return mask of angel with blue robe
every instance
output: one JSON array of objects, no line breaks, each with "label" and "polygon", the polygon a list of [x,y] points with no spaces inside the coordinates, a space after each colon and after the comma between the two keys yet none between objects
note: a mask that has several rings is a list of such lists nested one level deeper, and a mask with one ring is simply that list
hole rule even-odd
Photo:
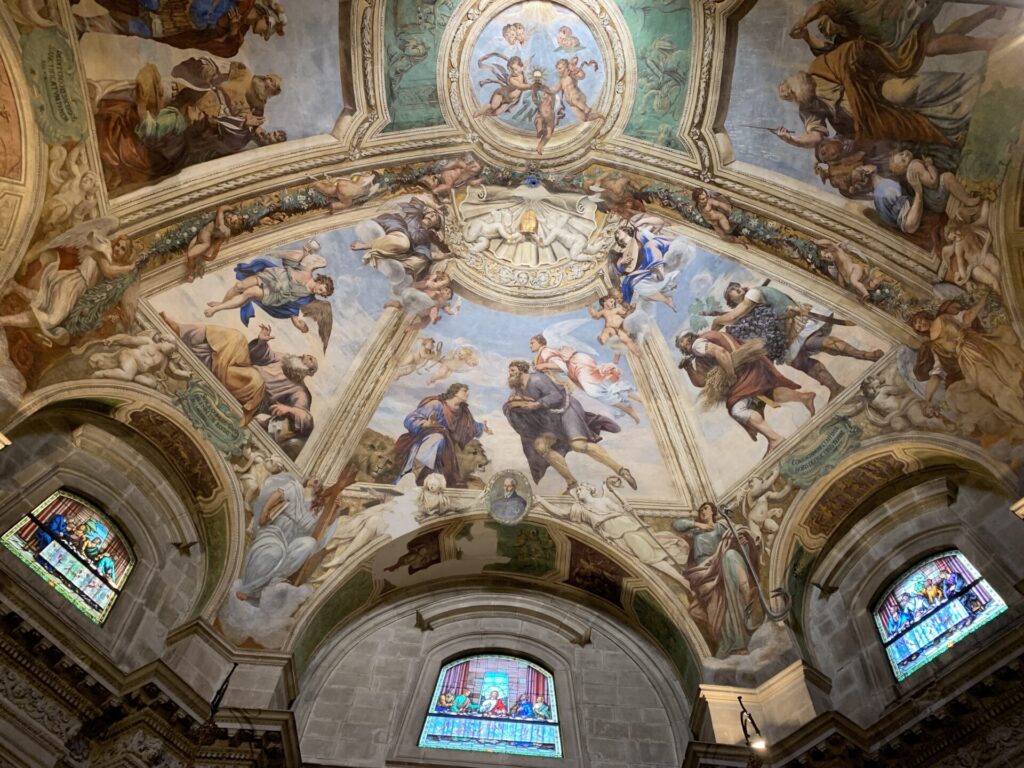
[{"label": "angel with blue robe", "polygon": [[254,304],[272,317],[281,319],[288,318],[301,333],[308,333],[309,327],[299,315],[310,317],[316,322],[325,352],[333,324],[333,314],[328,298],[334,291],[334,282],[329,276],[314,273],[326,266],[326,261],[319,253],[320,247],[316,240],[310,240],[301,252],[288,252],[273,254],[235,265],[236,282],[226,293],[221,302],[211,301],[204,313],[208,318],[223,310],[239,308],[241,321],[246,325],[255,315]]},{"label": "angel with blue robe", "polygon": [[638,215],[615,231],[614,272],[621,280],[620,287],[624,301],[629,305],[644,309],[641,303],[660,302],[676,312],[671,293],[676,287],[678,275],[693,253],[692,244],[684,238],[666,236],[661,233],[665,222],[651,215]]}]

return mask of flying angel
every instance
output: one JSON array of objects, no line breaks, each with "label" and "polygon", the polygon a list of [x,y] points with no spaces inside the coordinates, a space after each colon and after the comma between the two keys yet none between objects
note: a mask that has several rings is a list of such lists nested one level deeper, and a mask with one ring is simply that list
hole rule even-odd
[{"label": "flying angel", "polygon": [[209,302],[204,314],[207,318],[227,309],[239,308],[241,321],[247,326],[255,314],[254,304],[274,318],[288,318],[301,333],[308,333],[309,327],[304,318],[308,318],[317,324],[319,336],[326,351],[333,325],[333,312],[328,298],[334,293],[334,284],[330,276],[315,273],[326,266],[326,261],[318,251],[305,250],[296,258],[288,258],[288,254],[279,254],[277,258],[264,257],[236,265],[235,270],[236,282],[226,293],[222,300]]},{"label": "flying angel", "polygon": [[[434,361],[428,364],[425,369],[429,370],[433,369],[430,377],[425,384],[429,385],[439,382],[454,374],[462,373],[478,366],[480,361],[477,350],[470,344],[462,339],[457,339],[450,343],[450,349]],[[437,350],[441,351],[440,343]]]},{"label": "flying angel", "polygon": [[556,323],[547,327],[542,334],[533,337],[530,342],[531,351],[535,354],[532,367],[556,377],[562,374],[591,397],[627,415],[639,424],[639,416],[632,403],[641,401],[633,385],[624,379],[622,370],[614,363],[599,363],[596,358],[599,352],[572,334],[591,320],[588,318],[577,318]]}]

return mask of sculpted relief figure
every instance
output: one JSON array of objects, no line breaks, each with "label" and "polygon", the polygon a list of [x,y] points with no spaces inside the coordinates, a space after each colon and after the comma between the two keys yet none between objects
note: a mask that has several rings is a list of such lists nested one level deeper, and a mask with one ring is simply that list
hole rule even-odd
[{"label": "sculpted relief figure", "polygon": [[[183,364],[176,354],[176,347],[171,337],[150,330],[137,334],[116,334],[108,337],[102,341],[103,346],[109,348],[118,347],[112,351],[96,352],[89,356],[88,361],[93,370],[92,377],[138,383],[151,388],[164,390],[167,375],[180,379],[188,379],[192,374]],[[96,343],[96,342],[71,350],[77,353]]]},{"label": "sculpted relief figure", "polygon": [[234,462],[233,467],[242,490],[242,496],[246,509],[251,512],[254,504],[268,478],[272,475],[285,471],[285,465],[277,456],[259,448],[254,441],[244,448],[241,456]]},{"label": "sculpted relief figure", "polygon": [[929,415],[927,403],[916,393],[912,392],[896,370],[890,370],[883,374],[866,376],[860,387],[864,402],[864,410],[866,417],[871,424],[893,432],[898,432],[910,429],[925,429],[946,432],[952,431],[955,426],[941,415]]},{"label": "sculpted relief figure", "polygon": [[[69,150],[64,145],[55,145],[49,148],[47,183],[47,195],[42,207],[39,225],[39,239],[44,241],[53,237],[62,230],[73,227],[97,216],[99,212],[99,199],[100,175],[89,167],[85,144],[80,143]],[[31,253],[27,258],[33,258]]]},{"label": "sculpted relief figure", "polygon": [[40,257],[43,267],[26,285],[12,280],[6,285],[6,294],[18,295],[27,306],[23,310],[0,317],[0,327],[33,329],[47,344],[68,344],[73,334],[64,326],[81,297],[103,280],[113,279],[133,271],[137,260],[132,241],[126,236],[112,236],[118,225],[118,219],[108,217],[84,222],[53,239],[42,250]]},{"label": "sculpted relief figure", "polygon": [[463,234],[471,253],[483,253],[490,248],[492,240],[500,240],[506,243],[513,244],[520,242],[523,238],[519,232],[515,231],[512,211],[508,208],[496,208],[489,213],[467,222]]},{"label": "sculpted relief figure", "polygon": [[[567,510],[552,505],[538,495],[537,501],[551,514],[562,519],[587,526],[617,549],[667,576],[674,582],[689,591],[689,585],[680,568],[686,561],[686,557],[677,562],[656,535],[643,523],[639,520],[630,506],[622,500],[607,480],[599,491],[587,483],[580,483],[569,492],[573,502]],[[676,554],[684,554],[685,548],[675,550]],[[674,539],[682,540],[677,534],[668,534]]]},{"label": "sculpted relief figure", "polygon": [[785,499],[793,490],[789,483],[785,482],[782,488],[776,490],[772,489],[781,475],[777,464],[765,477],[750,476],[740,494],[740,507],[755,542],[766,553],[770,551],[775,535],[779,529],[779,521],[786,510],[781,507],[771,507],[771,503]]},{"label": "sculpted relief figure", "polygon": [[441,516],[452,510],[451,502],[446,492],[447,484],[444,474],[436,473],[430,473],[425,479],[417,498],[417,509],[421,514],[429,516]]},{"label": "sculpted relief figure", "polygon": [[347,177],[338,178],[325,174],[323,179],[315,181],[310,188],[322,195],[329,201],[329,208],[332,213],[337,213],[348,209],[360,202],[372,197],[380,188],[374,172],[360,172]]},{"label": "sculpted relief figure", "polygon": [[596,216],[598,201],[590,197],[574,194],[549,192],[544,186],[529,186],[524,184],[511,190],[501,187],[478,186],[471,188],[458,208],[462,237],[470,254],[484,255],[506,265],[517,267],[541,267],[569,261],[594,262],[603,257],[603,239],[598,231]]},{"label": "sculpted relief figure", "polygon": [[364,509],[361,501],[355,501],[356,507],[338,519],[333,531],[323,547],[325,555],[319,567],[309,582],[315,586],[320,585],[348,561],[350,557],[390,537],[384,517],[390,511],[391,505],[379,503],[384,497],[368,493],[348,492],[348,496],[360,496],[365,500],[373,502]]}]

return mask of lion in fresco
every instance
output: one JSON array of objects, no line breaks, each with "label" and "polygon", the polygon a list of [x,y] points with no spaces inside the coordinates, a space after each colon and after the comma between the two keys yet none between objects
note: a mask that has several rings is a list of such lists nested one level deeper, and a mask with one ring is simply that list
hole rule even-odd
[{"label": "lion in fresco", "polygon": [[397,476],[393,450],[394,444],[394,439],[380,432],[368,428],[363,432],[357,445],[349,461],[348,466],[356,470],[355,482],[384,483],[393,483]]},{"label": "lion in fresco", "polygon": [[467,443],[464,448],[458,449],[457,456],[460,475],[466,484],[467,489],[483,489],[485,485],[484,481],[474,473],[484,471],[490,462],[482,443],[476,438]]}]

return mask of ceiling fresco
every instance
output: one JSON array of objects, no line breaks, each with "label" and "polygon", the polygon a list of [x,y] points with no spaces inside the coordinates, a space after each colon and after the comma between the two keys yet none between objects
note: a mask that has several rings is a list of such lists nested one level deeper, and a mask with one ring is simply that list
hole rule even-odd
[{"label": "ceiling fresco", "polygon": [[[334,33],[338,11],[328,3],[299,4],[287,10],[278,2],[190,6],[187,12],[165,4],[150,12],[144,4],[104,0],[74,5],[73,20],[79,39],[78,58],[85,71],[87,91],[107,190],[112,193],[125,192],[177,172],[189,166],[251,148],[331,132],[342,110],[339,53]],[[287,39],[303,40],[303,55],[296,57]]]},{"label": "ceiling fresco", "polygon": [[[1003,180],[1012,147],[1018,138],[1024,89],[1017,76],[1023,59],[1015,38],[1022,11],[1004,6],[940,2],[913,3],[849,2],[792,2],[759,3],[741,20],[726,123],[735,157],[851,200],[866,217],[928,249],[952,233],[939,233],[941,227],[977,228],[989,220],[985,204]],[[947,264],[949,272],[939,276],[956,281],[955,267]]]},{"label": "ceiling fresco", "polygon": [[693,687],[701,667],[738,671],[783,603],[773,589],[802,600],[807,564],[887,481],[955,465],[1011,493],[1024,459],[1024,350],[1021,345],[1021,187],[1020,12],[1004,5],[860,0],[730,2],[403,0],[221,3],[5,0],[0,36],[0,430],[12,436],[42,408],[90,402],[173,462],[202,508],[203,547],[210,563],[197,616],[238,647],[293,652],[300,672],[335,628],[396,593],[464,583],[546,591],[597,605],[649,633]]}]

